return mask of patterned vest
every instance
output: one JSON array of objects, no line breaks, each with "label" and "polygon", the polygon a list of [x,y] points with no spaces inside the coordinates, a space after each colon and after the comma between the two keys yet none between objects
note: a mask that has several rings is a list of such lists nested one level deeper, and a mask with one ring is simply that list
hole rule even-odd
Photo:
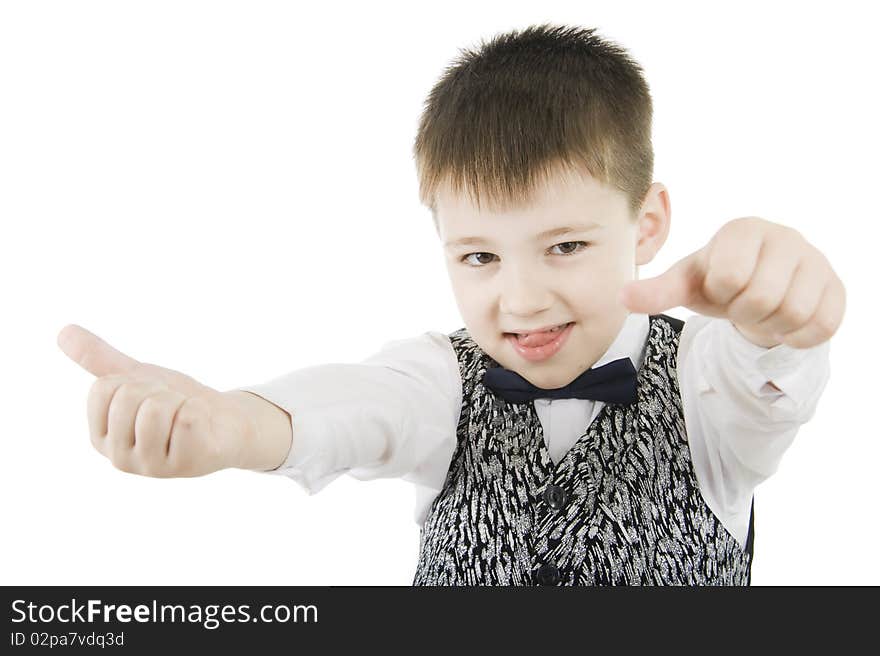
[{"label": "patterned vest", "polygon": [[433,502],[421,530],[419,557],[413,585],[749,585],[753,543],[753,511],[745,550],[723,526],[702,499],[691,461],[676,373],[676,355],[683,321],[660,313],[651,316],[645,359],[638,371],[638,401],[628,405],[608,403],[557,465],[550,457],[533,403],[509,403],[493,394],[481,382],[485,369],[499,364],[483,352],[463,327],[449,335],[459,363],[463,388],[457,444],[443,488]]}]

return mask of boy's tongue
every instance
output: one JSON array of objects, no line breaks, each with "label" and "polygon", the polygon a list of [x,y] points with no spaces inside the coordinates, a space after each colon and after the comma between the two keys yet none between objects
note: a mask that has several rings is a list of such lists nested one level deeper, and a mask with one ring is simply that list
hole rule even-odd
[{"label": "boy's tongue", "polygon": [[517,336],[519,344],[528,347],[536,347],[545,345],[554,340],[559,334],[561,330],[555,331],[547,331],[531,333],[525,337]]}]

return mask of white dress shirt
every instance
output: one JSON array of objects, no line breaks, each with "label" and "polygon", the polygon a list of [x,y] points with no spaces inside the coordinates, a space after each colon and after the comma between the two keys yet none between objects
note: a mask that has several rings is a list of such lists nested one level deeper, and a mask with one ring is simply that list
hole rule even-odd
[{"label": "white dress shirt", "polygon": [[[398,477],[413,483],[416,489],[415,521],[421,525],[444,482],[455,448],[462,393],[458,362],[447,334],[430,331],[415,337],[386,342],[380,350],[359,363],[319,365],[296,370],[265,383],[237,389],[254,393],[287,411],[292,416],[293,444],[284,464],[266,473],[288,476],[313,495],[344,472],[359,480]],[[752,496],[756,486],[776,471],[799,426],[811,418],[830,375],[830,340],[809,349],[796,349],[783,344],[769,349],[752,344],[728,320],[694,315],[687,318],[679,341],[677,371],[687,435],[699,489],[708,506],[743,547],[747,537]],[[533,402],[544,431],[545,442],[553,461],[558,463],[601,411],[604,402],[578,399],[538,399]],[[596,367],[627,356],[639,370],[645,353],[649,328],[649,315],[630,313],[608,351],[592,366]],[[781,391],[774,390],[767,382],[772,381]]]}]

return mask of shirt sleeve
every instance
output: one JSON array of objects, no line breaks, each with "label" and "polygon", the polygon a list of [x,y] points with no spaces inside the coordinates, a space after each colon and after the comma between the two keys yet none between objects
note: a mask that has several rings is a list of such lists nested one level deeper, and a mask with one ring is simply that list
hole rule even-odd
[{"label": "shirt sleeve", "polygon": [[[746,543],[752,498],[756,486],[776,471],[784,453],[793,441],[799,427],[811,419],[830,376],[830,340],[805,350],[782,344],[769,348],[760,347],[747,340],[728,319],[692,315],[685,323],[679,343],[678,372],[687,433],[693,462],[701,493],[709,507],[744,547]],[[768,382],[773,382],[781,391],[774,390]]]},{"label": "shirt sleeve", "polygon": [[441,489],[456,445],[456,432],[461,402],[461,385],[457,361],[448,336],[437,332],[428,332],[416,337],[387,342],[377,352],[358,363],[329,363],[296,370],[262,384],[237,388],[257,395],[290,413],[293,431],[291,449],[282,465],[266,473],[283,475],[296,481],[310,495],[315,494],[345,472],[358,480],[398,477],[429,489]]}]

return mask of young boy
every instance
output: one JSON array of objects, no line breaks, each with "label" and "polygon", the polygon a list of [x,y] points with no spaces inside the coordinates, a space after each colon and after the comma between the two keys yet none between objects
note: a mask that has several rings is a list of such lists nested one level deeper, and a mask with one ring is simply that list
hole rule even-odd
[{"label": "young boy", "polygon": [[[416,484],[421,543],[414,584],[749,584],[753,549],[753,490],[774,471],[801,424],[812,416],[829,377],[829,340],[842,322],[846,292],[825,257],[793,229],[753,217],[730,220],[709,243],[655,279],[637,281],[637,267],[651,261],[667,239],[670,223],[670,198],[663,184],[652,183],[651,98],[640,68],[623,50],[585,29],[543,25],[499,36],[451,65],[429,95],[415,144],[421,201],[431,209],[464,327],[448,335],[434,332],[390,343],[359,364],[327,364],[298,370],[264,384],[219,393],[176,371],[134,361],[78,326],[67,326],[58,337],[62,350],[97,376],[88,400],[92,444],[122,470],[150,476],[196,476],[230,466],[288,475],[314,494],[344,472],[361,479],[399,476]],[[679,305],[698,313],[683,322],[660,312]]]}]

